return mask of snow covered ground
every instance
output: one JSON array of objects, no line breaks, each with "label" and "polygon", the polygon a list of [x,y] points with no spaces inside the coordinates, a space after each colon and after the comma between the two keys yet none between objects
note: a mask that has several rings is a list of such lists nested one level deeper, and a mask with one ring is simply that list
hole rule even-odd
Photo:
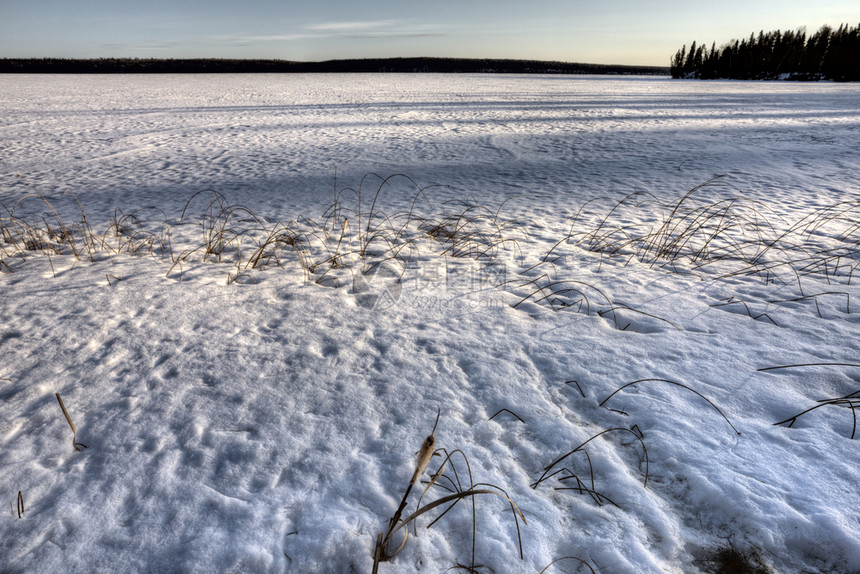
[{"label": "snow covered ground", "polygon": [[[483,493],[460,501],[428,529],[444,505],[421,515],[398,555],[378,565],[379,572],[444,572],[459,565],[481,572],[695,573],[713,571],[728,547],[776,572],[860,573],[860,433],[852,440],[860,381],[860,270],[860,85],[676,81],[648,78],[393,75],[233,76],[5,76],[0,84],[0,287],[0,494],[9,507],[0,520],[0,571],[17,572],[371,572],[377,535],[385,531],[412,477],[417,452],[436,422],[436,446],[453,455],[420,505],[472,487],[508,493],[525,520],[501,497]],[[416,510],[424,484],[411,491],[404,517]],[[427,484],[444,459],[436,456],[421,478]],[[79,453],[56,392],[76,427]]]}]

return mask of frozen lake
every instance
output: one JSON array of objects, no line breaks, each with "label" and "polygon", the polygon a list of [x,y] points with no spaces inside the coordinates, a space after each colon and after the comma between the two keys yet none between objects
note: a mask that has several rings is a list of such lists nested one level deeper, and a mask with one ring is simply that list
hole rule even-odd
[{"label": "frozen lake", "polygon": [[[480,573],[692,574],[712,572],[733,555],[760,572],[860,573],[860,443],[855,414],[860,405],[860,84],[707,82],[631,77],[367,75],[19,76],[0,77],[0,503],[10,505],[0,520],[0,570],[7,572],[371,572],[377,542],[415,476],[403,517],[456,491],[466,497],[428,529],[445,504],[418,516],[399,554],[402,529],[382,551],[379,572],[447,572],[463,564]],[[415,472],[415,455],[432,429],[439,449],[426,471]]]},{"label": "frozen lake", "polygon": [[328,206],[335,177],[350,184],[368,172],[407,174],[423,184],[436,183],[452,186],[456,195],[470,194],[491,200],[519,195],[565,208],[597,196],[621,196],[636,190],[675,195],[720,173],[733,176],[744,192],[786,203],[802,201],[801,197],[856,192],[860,90],[856,85],[677,81],[667,79],[558,76],[324,75],[197,75],[189,76],[6,76],[0,89],[0,146],[3,178],[18,172],[46,193],[71,189],[90,207],[125,208],[183,200],[198,190],[213,187],[239,203],[276,208],[282,218],[312,202]]}]

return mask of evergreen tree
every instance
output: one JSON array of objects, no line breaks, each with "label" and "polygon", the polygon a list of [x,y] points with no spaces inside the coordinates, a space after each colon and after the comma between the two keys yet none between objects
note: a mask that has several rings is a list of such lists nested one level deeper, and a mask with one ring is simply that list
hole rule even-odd
[{"label": "evergreen tree", "polygon": [[683,45],[681,49],[677,51],[670,61],[670,72],[672,77],[676,79],[682,77],[686,51],[686,45]]},{"label": "evergreen tree", "polygon": [[734,40],[717,48],[714,41],[709,50],[704,43],[693,42],[688,51],[685,44],[671,59],[671,73],[674,78],[788,79],[828,79],[840,81],[860,81],[860,25],[852,27],[844,23],[835,30],[829,26],[823,26],[809,37],[804,28],[784,32],[778,31],[751,33],[747,39]]},{"label": "evergreen tree", "polygon": [[695,57],[695,54],[697,50],[697,45],[695,41],[693,41],[687,56],[683,69],[684,77],[693,77]]}]

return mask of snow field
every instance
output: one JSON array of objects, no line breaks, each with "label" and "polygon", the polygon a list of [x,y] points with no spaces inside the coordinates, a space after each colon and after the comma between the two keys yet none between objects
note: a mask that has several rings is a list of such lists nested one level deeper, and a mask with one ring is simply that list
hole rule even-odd
[{"label": "snow field", "polygon": [[[215,571],[366,572],[372,568],[374,541],[396,509],[412,473],[416,452],[437,418],[437,446],[466,453],[474,480],[503,487],[523,512],[521,561],[510,506],[496,496],[477,496],[475,559],[478,571],[539,572],[555,560],[573,555],[598,572],[705,572],[716,551],[730,544],[784,572],[860,571],[856,442],[851,439],[854,402],[822,407],[798,418],[792,428],[773,425],[826,400],[858,392],[856,297],[857,91],[856,86],[675,82],[635,79],[406,76],[230,77],[17,77],[3,84],[3,185],[3,227],[50,243],[32,251],[4,236],[0,341],[2,403],[0,465],[7,500],[22,491],[26,513],[1,520],[0,556],[9,571]],[[379,572],[441,571],[472,560],[472,508],[464,499],[429,530],[426,516],[398,555]],[[45,202],[27,194],[36,187],[72,232],[85,232],[73,191],[100,246],[74,256]],[[59,391],[87,449],[76,453],[55,397]],[[581,561],[567,558],[546,571],[587,572]],[[555,466],[567,469],[535,485],[547,466],[597,436]],[[680,250],[648,259],[669,238],[682,238]],[[830,364],[761,371],[768,366]]]}]

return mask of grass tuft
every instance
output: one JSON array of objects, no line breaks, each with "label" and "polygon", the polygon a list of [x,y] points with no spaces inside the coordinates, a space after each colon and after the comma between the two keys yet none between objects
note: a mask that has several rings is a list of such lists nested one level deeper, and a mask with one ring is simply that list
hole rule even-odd
[{"label": "grass tuft", "polygon": [[[599,507],[607,502],[617,507],[619,506],[606,496],[596,490],[595,484],[594,469],[590,455],[585,447],[589,443],[609,433],[619,432],[632,434],[643,448],[645,467],[643,487],[647,487],[649,475],[649,456],[642,437],[635,430],[620,427],[605,430],[593,436],[575,448],[555,460],[544,468],[541,477],[530,486],[535,489],[548,479],[561,475],[558,481],[575,481],[575,487],[558,487],[557,490],[575,490],[581,495],[587,494]],[[587,480],[583,480],[580,476],[566,467],[560,466],[563,462],[577,453],[583,453],[588,466],[588,475]]]},{"label": "grass tuft", "polygon": [[[514,235],[525,231],[521,223],[501,217],[504,203],[494,210],[470,200],[464,206],[450,201],[434,207],[430,202],[429,191],[436,186],[420,187],[410,177],[399,174],[384,178],[370,173],[363,178],[357,191],[347,188],[335,192],[335,203],[326,210],[320,223],[304,216],[287,222],[269,222],[245,206],[231,204],[221,192],[202,190],[189,197],[177,219],[170,219],[163,211],[151,208],[126,213],[117,208],[104,233],[95,233],[76,197],[70,194],[72,204],[56,206],[34,188],[11,207],[2,206],[6,216],[0,216],[0,272],[13,273],[16,262],[37,254],[45,256],[54,270],[54,256],[70,255],[78,262],[83,256],[95,261],[99,253],[112,257],[121,253],[159,257],[170,264],[165,275],[181,281],[188,266],[206,262],[233,266],[227,274],[226,283],[250,283],[250,272],[297,264],[308,281],[327,286],[355,285],[358,276],[374,273],[381,265],[396,270],[398,283],[418,254],[419,245],[437,247],[436,256],[471,259],[494,266],[502,253],[520,247]],[[386,215],[381,209],[384,191],[404,183],[415,193],[409,210]],[[59,214],[70,211],[79,212],[80,223],[69,226]],[[107,283],[114,285],[116,277],[106,274]],[[369,203],[367,191],[376,185]],[[419,213],[419,207],[427,208],[428,213]]]},{"label": "grass tuft", "polygon": [[758,551],[754,550],[747,553],[743,553],[734,546],[730,545],[717,549],[711,558],[705,561],[710,564],[709,572],[712,574],[773,574],[773,572],[763,561]]},{"label": "grass tuft", "polygon": [[[480,495],[494,495],[503,499],[509,504],[516,525],[520,559],[524,558],[520,533],[519,520],[526,524],[526,519],[515,503],[501,487],[487,483],[477,483],[473,481],[471,469],[467,456],[460,450],[449,452],[444,449],[435,449],[435,430],[425,439],[419,452],[414,472],[398,508],[390,520],[386,532],[379,532],[374,549],[374,560],[373,573],[376,574],[380,563],[393,560],[406,545],[410,524],[417,534],[417,519],[435,509],[444,507],[444,510],[425,527],[430,528],[463,500],[471,501],[472,521],[472,541],[471,560],[468,566],[458,565],[454,568],[464,568],[470,571],[474,571],[482,566],[475,564],[476,549],[477,523],[476,498]],[[437,471],[432,474],[416,504],[416,510],[404,518],[402,516],[413,486],[418,483],[432,457],[445,455]],[[451,493],[424,504],[424,499],[432,488],[442,489]],[[395,543],[395,537],[402,532],[403,537],[399,543]],[[461,465],[458,471],[457,460],[465,467],[465,474]],[[463,482],[462,477],[468,476],[468,482]]]},{"label": "grass tuft", "polygon": [[[564,251],[564,245],[574,245],[608,259],[620,259],[626,264],[635,259],[649,266],[671,272],[697,275],[703,279],[725,279],[740,276],[757,276],[766,283],[797,284],[800,297],[773,300],[769,303],[814,302],[817,314],[822,316],[817,298],[824,296],[840,296],[846,299],[845,312],[850,314],[849,294],[836,290],[812,294],[804,293],[804,278],[813,277],[830,285],[837,283],[849,285],[860,261],[860,201],[844,201],[817,209],[792,224],[773,212],[766,204],[750,199],[719,176],[693,188],[675,201],[665,203],[649,193],[637,192],[613,203],[602,211],[599,206],[606,203],[605,199],[594,199],[581,206],[572,221],[569,232],[544,255],[541,262],[556,265],[569,256]],[[713,201],[708,198],[728,189],[733,195]]]},{"label": "grass tuft", "polygon": [[[156,207],[129,212],[116,209],[104,232],[96,232],[77,197],[69,192],[50,199],[33,186],[12,207],[0,206],[0,273],[13,273],[18,263],[38,254],[45,257],[56,277],[55,258],[66,255],[76,261],[111,258],[122,253],[157,257],[169,264],[165,276],[181,281],[189,268],[203,262],[225,265],[226,284],[254,283],[253,273],[268,269],[297,267],[307,281],[330,287],[359,286],[382,265],[397,284],[428,255],[444,258],[446,271],[453,260],[470,259],[478,269],[520,298],[513,305],[516,309],[531,304],[604,317],[622,331],[633,325],[621,318],[636,313],[680,331],[680,325],[614,300],[599,285],[565,273],[563,263],[583,250],[601,255],[598,270],[609,260],[638,261],[655,268],[717,280],[748,276],[796,287],[797,293],[767,299],[772,305],[807,303],[823,318],[822,301],[845,299],[838,311],[850,314],[850,293],[835,286],[850,284],[860,262],[860,201],[845,201],[817,209],[792,224],[718,177],[702,183],[673,201],[663,201],[652,194],[639,192],[613,202],[601,197],[581,205],[565,233],[534,265],[526,266],[522,242],[530,239],[531,222],[503,215],[508,201],[489,207],[470,197],[433,204],[434,184],[423,188],[403,173],[385,177],[370,172],[353,188],[334,189],[333,202],[318,221],[302,216],[284,223],[260,217],[246,206],[232,204],[216,190],[201,190],[190,197],[175,220]],[[414,194],[407,209],[390,213],[383,211],[389,191]],[[748,304],[731,296],[711,306],[743,305],[749,317],[777,322],[767,313],[753,313]],[[807,281],[823,282],[832,287],[810,289]],[[115,285],[117,278],[106,273],[108,284]]]}]

